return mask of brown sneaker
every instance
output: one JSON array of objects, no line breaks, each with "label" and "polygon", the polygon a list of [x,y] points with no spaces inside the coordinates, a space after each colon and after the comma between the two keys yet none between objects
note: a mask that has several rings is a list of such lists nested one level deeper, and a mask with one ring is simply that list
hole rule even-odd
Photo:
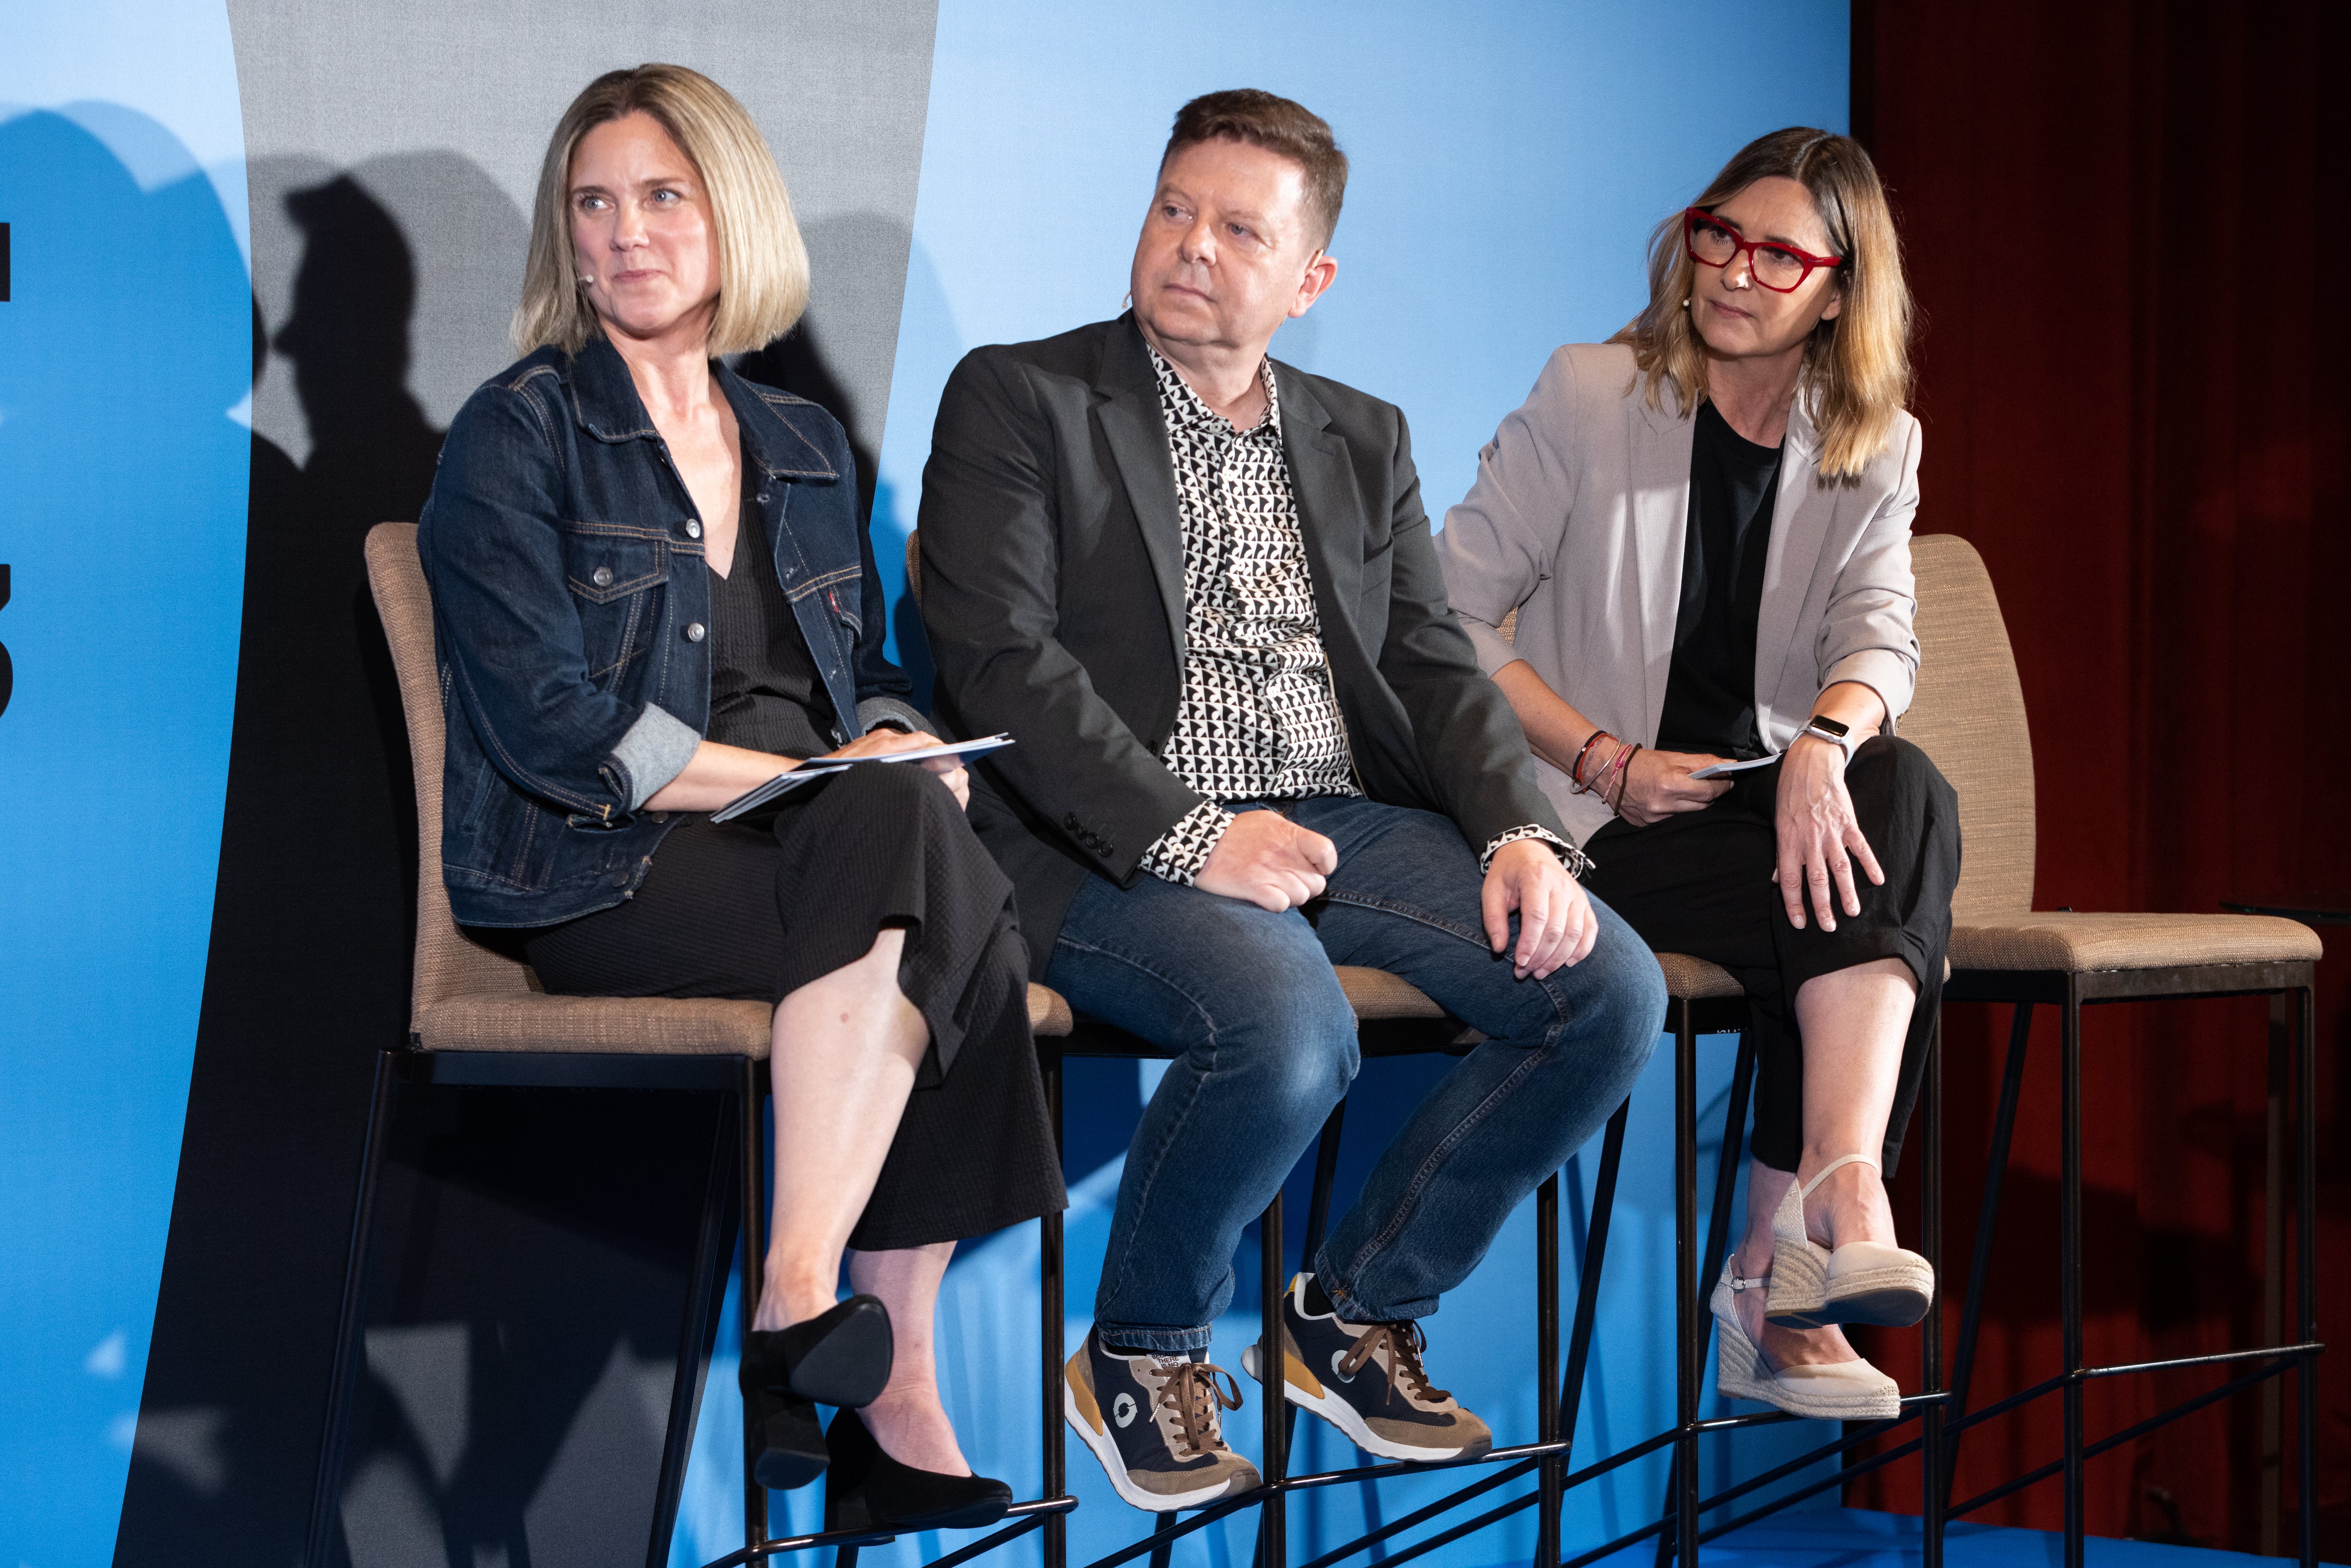
[{"label": "brown sneaker", "polygon": [[1228,1372],[1179,1355],[1120,1355],[1103,1348],[1097,1331],[1091,1331],[1065,1368],[1064,1416],[1101,1462],[1119,1497],[1137,1509],[1156,1512],[1196,1508],[1260,1486],[1258,1469],[1223,1444],[1219,1410],[1240,1408],[1239,1391]]},{"label": "brown sneaker", "polygon": [[[1285,1359],[1283,1393],[1289,1401],[1318,1415],[1371,1454],[1393,1459],[1422,1461],[1474,1458],[1492,1448],[1491,1431],[1482,1420],[1461,1407],[1448,1392],[1431,1385],[1422,1362],[1426,1341],[1417,1323],[1407,1321],[1359,1324],[1306,1310],[1306,1274],[1300,1274],[1284,1295],[1280,1322]],[[1252,1344],[1243,1354],[1244,1370],[1263,1382],[1259,1347]]]}]

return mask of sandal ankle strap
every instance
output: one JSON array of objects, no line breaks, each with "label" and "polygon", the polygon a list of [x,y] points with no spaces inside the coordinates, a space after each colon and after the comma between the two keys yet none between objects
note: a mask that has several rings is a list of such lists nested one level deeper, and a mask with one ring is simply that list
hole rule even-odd
[{"label": "sandal ankle strap", "polygon": [[1882,1172],[1877,1161],[1869,1155],[1859,1154],[1847,1154],[1831,1162],[1815,1174],[1812,1179],[1802,1186],[1799,1199],[1808,1199],[1830,1175],[1846,1165],[1855,1164],[1867,1165],[1874,1172]]}]

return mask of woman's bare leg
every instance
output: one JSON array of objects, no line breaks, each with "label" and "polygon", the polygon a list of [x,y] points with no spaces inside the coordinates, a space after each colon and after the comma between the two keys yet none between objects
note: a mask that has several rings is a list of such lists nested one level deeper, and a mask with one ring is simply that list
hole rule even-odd
[{"label": "woman's bare leg", "polygon": [[850,1233],[868,1201],[901,1118],[928,1039],[927,1022],[899,988],[896,978],[904,944],[904,929],[883,929],[866,956],[789,993],[776,1009],[772,1049],[774,1209],[755,1329],[771,1332],[820,1314],[835,1304],[841,1261]]},{"label": "woman's bare leg", "polygon": [[[1746,1228],[1735,1265],[1741,1278],[1763,1278],[1773,1256],[1772,1218],[1789,1186],[1845,1154],[1863,1153],[1876,1162],[1883,1146],[1906,1037],[1917,998],[1917,980],[1903,960],[1888,957],[1817,977],[1800,988],[1795,998],[1804,1061],[1803,1149],[1793,1175],[1750,1161]],[[1873,1167],[1855,1164],[1835,1170],[1803,1206],[1808,1232],[1824,1246],[1859,1239],[1893,1244],[1897,1239],[1881,1177]],[[1776,1366],[1848,1361],[1857,1357],[1839,1328],[1797,1331],[1768,1324],[1764,1316],[1764,1291],[1739,1293],[1742,1327]]]},{"label": "woman's bare leg", "polygon": [[920,1469],[958,1476],[971,1474],[940,1400],[936,1384],[933,1331],[936,1294],[954,1247],[953,1241],[914,1248],[848,1254],[852,1288],[879,1297],[890,1311],[895,1352],[891,1377],[882,1396],[861,1410],[863,1420],[885,1452],[900,1462]]},{"label": "woman's bare leg", "polygon": [[1898,958],[1885,958],[1814,977],[1800,988],[1795,1000],[1804,1059],[1804,1145],[1796,1177],[1805,1182],[1828,1163],[1848,1153],[1867,1155],[1871,1165],[1847,1165],[1832,1173],[1803,1204],[1808,1230],[1814,1239],[1830,1247],[1855,1240],[1896,1244],[1896,1232],[1876,1164],[1884,1145],[1906,1038],[1916,1004],[1917,983],[1907,965]]}]

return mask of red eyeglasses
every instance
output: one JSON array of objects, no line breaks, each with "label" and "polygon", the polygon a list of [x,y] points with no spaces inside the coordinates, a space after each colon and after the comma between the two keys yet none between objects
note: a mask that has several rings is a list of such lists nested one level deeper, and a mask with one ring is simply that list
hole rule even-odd
[{"label": "red eyeglasses", "polygon": [[1792,292],[1802,285],[1813,269],[1841,267],[1845,258],[1817,256],[1781,243],[1746,240],[1733,225],[1704,209],[1693,206],[1684,212],[1686,247],[1694,262],[1722,268],[1741,252],[1748,253],[1750,275],[1761,286],[1778,292]]}]

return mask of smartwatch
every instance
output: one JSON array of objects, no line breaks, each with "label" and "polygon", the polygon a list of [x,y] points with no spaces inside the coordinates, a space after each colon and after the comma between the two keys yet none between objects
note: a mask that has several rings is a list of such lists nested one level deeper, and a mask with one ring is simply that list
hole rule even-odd
[{"label": "smartwatch", "polygon": [[1843,754],[1849,768],[1855,747],[1850,733],[1850,727],[1842,722],[1823,715],[1814,714],[1809,719],[1802,733],[1813,735],[1836,746]]}]

